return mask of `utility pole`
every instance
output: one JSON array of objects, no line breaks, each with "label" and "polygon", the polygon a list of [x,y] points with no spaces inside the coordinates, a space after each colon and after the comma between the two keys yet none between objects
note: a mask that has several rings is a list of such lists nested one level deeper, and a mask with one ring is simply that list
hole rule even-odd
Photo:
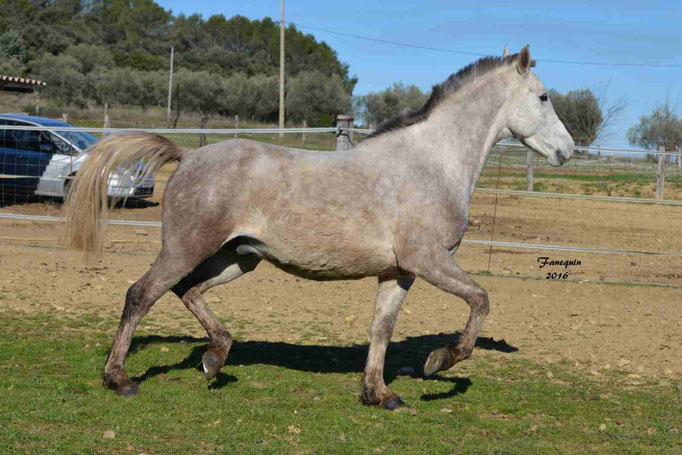
[{"label": "utility pole", "polygon": [[[285,104],[284,91],[285,85],[284,81],[285,69],[285,58],[284,47],[285,43],[284,14],[284,0],[281,0],[281,14],[280,37],[280,63],[279,86],[279,128],[283,130],[285,122],[285,109],[284,102]],[[279,137],[283,137],[284,133],[280,131],[279,133]]]},{"label": "utility pole", "polygon": [[168,93],[167,116],[167,124],[170,124],[171,114],[172,89],[173,70],[174,56],[174,48],[172,45],[171,49],[170,60],[170,68],[168,88]]}]

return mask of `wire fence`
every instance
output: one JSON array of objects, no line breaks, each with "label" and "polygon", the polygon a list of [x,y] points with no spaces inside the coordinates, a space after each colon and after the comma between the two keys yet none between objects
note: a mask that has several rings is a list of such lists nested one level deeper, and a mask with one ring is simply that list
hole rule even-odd
[{"label": "wire fence", "polygon": [[[60,200],[68,189],[68,184],[86,155],[84,151],[102,135],[138,131],[160,134],[175,139],[198,137],[209,137],[209,142],[231,137],[251,137],[291,146],[305,145],[313,148],[322,143],[328,148],[334,148],[335,137],[356,133],[361,136],[372,133],[371,129],[334,127],[312,128],[209,128],[205,129],[185,128],[92,128],[88,127],[62,128],[46,126],[3,124],[0,118],[0,208],[12,208],[7,211],[0,211],[0,220],[63,222],[56,206],[45,207],[48,214],[21,213],[21,206],[43,201],[44,197]],[[656,199],[640,195],[624,196],[573,193],[517,189],[512,186],[524,179],[514,171],[528,166],[523,156],[528,149],[522,144],[504,141],[495,147],[491,163],[504,157],[504,166],[500,163],[503,184],[508,179],[513,188],[490,187],[486,179],[494,176],[492,169],[486,169],[476,192],[484,196],[488,194],[505,196],[598,201],[626,204],[644,204],[668,206],[673,210],[682,204],[679,190],[682,186],[682,181],[670,165],[666,171],[673,199]],[[610,155],[612,159],[598,161],[592,157],[576,156],[568,170],[572,172],[581,172],[589,166],[593,175],[619,176],[635,168],[637,173],[633,178],[636,184],[654,182],[645,179],[646,173],[655,171],[654,165],[641,157],[651,155],[678,160],[682,159],[682,153],[656,150],[577,147],[579,151],[594,154]],[[681,248],[674,246],[663,249],[649,248],[637,249],[576,245],[567,245],[538,242],[501,241],[465,238],[463,244],[524,250],[555,251],[609,255],[624,255],[678,258],[682,256]],[[167,181],[163,174],[148,182],[137,182],[134,175],[117,177],[115,182],[110,182],[110,195],[129,197],[141,201],[147,200],[156,194],[155,189]],[[157,221],[116,219],[106,221],[113,225],[141,227],[160,227],[161,223]],[[536,185],[552,178],[538,172]],[[279,139],[280,132],[291,139]],[[141,206],[154,204],[142,202]],[[542,172],[543,167],[535,165]]]},{"label": "wire fence", "polygon": [[[170,136],[200,136],[206,142],[206,136],[242,136],[301,135],[305,140],[305,136],[334,133],[338,137],[342,134],[371,134],[375,130],[363,128],[322,127],[316,128],[209,128],[205,129],[187,128],[105,128],[83,127],[58,128],[54,126],[29,125],[0,118],[0,204],[17,203],[22,196],[26,202],[33,196],[61,197],[68,189],[68,184],[80,166],[81,152],[101,135],[140,131]],[[563,191],[542,191],[542,185],[535,189],[532,177],[532,170],[528,172],[526,191],[515,188],[479,188],[478,192],[529,197],[568,198],[611,202],[674,205],[681,205],[677,190],[682,187],[680,176],[682,172],[682,153],[662,150],[628,149],[619,149],[596,147],[576,147],[577,152],[615,155],[616,159],[605,158],[573,160],[567,167],[590,167],[596,170],[613,172],[616,167],[625,167],[642,173],[655,173],[653,165],[642,160],[621,160],[622,156],[657,156],[677,160],[679,169],[677,173],[669,166],[657,175],[658,181],[668,175],[676,197],[664,199],[665,184],[657,181],[656,199],[645,197],[638,188],[633,188],[633,195],[576,194]],[[147,189],[136,192],[130,187],[134,182],[121,180],[112,183],[112,194],[130,197],[150,196],[149,190],[153,185],[147,181]],[[528,150],[524,145],[514,141],[503,141],[495,146],[497,153],[524,152]],[[520,159],[510,159],[505,163],[506,167],[515,168],[531,167],[530,155],[526,164]],[[644,174],[635,177],[641,181]],[[543,168],[534,162],[533,167]],[[162,177],[156,182],[165,182]]]},{"label": "wire fence", "polygon": [[[465,244],[514,248],[536,250],[557,251],[602,254],[616,254],[657,256],[682,257],[682,251],[647,251],[615,249],[607,249],[566,245],[558,245],[531,243],[492,241],[468,239],[464,239],[461,243]],[[62,222],[66,221],[66,217],[54,216],[28,215],[0,213],[0,219],[7,219],[33,221]],[[151,227],[158,228],[162,227],[162,222],[114,219],[109,219],[104,221],[111,225],[141,227]]]}]

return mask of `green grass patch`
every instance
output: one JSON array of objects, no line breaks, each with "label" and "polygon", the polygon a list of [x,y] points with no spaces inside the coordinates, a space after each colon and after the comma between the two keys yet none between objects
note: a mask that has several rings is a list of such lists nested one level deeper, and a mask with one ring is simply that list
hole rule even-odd
[{"label": "green grass patch", "polygon": [[[418,370],[428,351],[443,344],[442,336],[424,336],[393,344],[388,350],[387,375],[391,387],[415,408],[416,413],[383,411],[358,404],[359,383],[367,346],[317,346],[249,341],[236,344],[227,365],[216,381],[207,384],[197,367],[205,348],[206,340],[178,337],[161,337],[139,332],[127,364],[129,374],[142,381],[140,397],[120,398],[98,384],[114,328],[111,324],[57,319],[51,316],[13,318],[4,315],[0,341],[0,453],[82,454],[97,453],[199,454],[222,453],[290,453],[503,454],[590,453],[611,454],[678,453],[680,439],[673,427],[679,427],[680,397],[677,387],[643,383],[633,389],[620,374],[612,372],[606,383],[596,383],[568,365],[542,365],[525,360],[517,353],[480,354],[484,346],[466,363],[432,379],[394,376],[398,367],[411,366]],[[108,429],[116,432],[113,439],[102,438]]]}]

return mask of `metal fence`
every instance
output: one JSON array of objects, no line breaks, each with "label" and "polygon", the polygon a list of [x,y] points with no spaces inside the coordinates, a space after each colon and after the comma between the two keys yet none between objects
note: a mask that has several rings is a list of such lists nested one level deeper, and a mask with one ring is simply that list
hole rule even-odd
[{"label": "metal fence", "polygon": [[[634,155],[658,155],[657,186],[661,187],[656,199],[649,198],[602,196],[533,191],[533,167],[532,152],[528,151],[528,158],[526,163],[529,191],[489,188],[478,188],[477,193],[525,197],[556,198],[604,201],[609,202],[657,204],[672,206],[682,206],[682,201],[663,199],[663,182],[665,175],[665,157],[676,156],[679,163],[682,158],[682,152],[667,152],[663,150],[617,149],[586,147],[576,147],[577,150],[600,154],[621,156]],[[350,147],[354,139],[353,134],[370,134],[373,130],[352,127],[352,117],[348,122],[335,127],[311,128],[238,128],[180,129],[158,128],[153,129],[137,128],[69,128],[68,133],[86,133],[100,135],[136,131],[142,131],[164,135],[217,135],[224,136],[298,134],[305,138],[305,134],[335,133],[337,150]],[[55,132],[55,127],[48,127],[5,125],[0,125],[0,193],[8,189],[5,180],[14,180],[29,179],[26,189],[40,186],[43,173],[54,163],[35,157],[33,163],[30,157],[23,168],[15,166],[13,175],[8,175],[3,169],[7,170],[9,161],[6,140],[10,131],[24,131],[49,135]],[[489,246],[524,249],[566,251],[586,253],[664,256],[682,256],[682,251],[643,251],[623,249],[608,249],[583,246],[557,245],[537,243],[505,242],[467,239],[462,243]],[[12,211],[7,213],[0,212],[0,219],[44,221],[62,221],[62,217],[23,214]],[[71,171],[58,173],[49,178],[66,183],[76,170],[73,164],[80,154],[71,152],[65,159],[72,165],[62,167]],[[496,146],[497,153],[524,152],[528,150],[522,144],[504,141]],[[160,222],[124,220],[108,220],[111,224],[154,227],[160,226]],[[523,166],[522,160],[517,160],[515,166]],[[22,174],[21,169],[31,170]],[[3,196],[2,202],[6,202]]]},{"label": "metal fence", "polygon": [[[666,157],[672,156],[676,157],[680,173],[682,173],[682,152],[665,151],[662,146],[659,150],[631,149],[618,149],[595,147],[576,147],[575,151],[597,153],[597,163],[601,155],[634,156],[653,155],[657,156],[658,166],[656,177],[656,198],[600,196],[534,191],[534,153],[523,145],[514,141],[501,141],[494,148],[526,153],[526,191],[480,189],[476,191],[526,197],[541,197],[564,198],[621,202],[672,205],[682,205],[682,201],[665,199],[665,171]],[[76,127],[67,129],[69,133],[89,133],[101,135],[128,132],[146,132],[164,135],[196,135],[200,136],[219,135],[236,137],[246,135],[299,134],[303,136],[307,134],[336,133],[336,150],[347,148],[353,144],[353,133],[370,134],[375,130],[352,127],[352,117],[346,126],[307,128],[210,128],[206,129],[186,128],[108,128]],[[53,133],[56,127],[5,125],[0,124],[0,150],[6,145],[5,131]],[[44,160],[35,157],[33,162],[27,162],[24,168],[34,170],[26,173],[12,172],[11,179],[35,178],[40,167],[45,165]],[[7,152],[0,151],[0,176],[8,178],[8,174],[2,171],[2,166],[7,166]],[[70,169],[73,173],[73,153],[67,153],[70,157]],[[62,180],[71,176],[58,175],[54,177]],[[590,165],[594,162],[584,161],[577,165]],[[0,181],[0,194],[4,186]]]}]

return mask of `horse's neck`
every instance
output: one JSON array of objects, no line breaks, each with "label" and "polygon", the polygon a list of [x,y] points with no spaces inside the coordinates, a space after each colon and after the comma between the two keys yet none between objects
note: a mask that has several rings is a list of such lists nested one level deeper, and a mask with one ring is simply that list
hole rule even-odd
[{"label": "horse's neck", "polygon": [[428,153],[445,174],[453,191],[461,193],[469,200],[484,169],[485,163],[492,148],[502,137],[502,107],[503,101],[500,96],[491,90],[484,90],[481,96],[469,102],[450,103],[434,113],[433,118],[426,121],[423,130],[425,145],[429,148]]},{"label": "horse's neck", "polygon": [[494,144],[505,136],[501,133],[506,130],[503,126],[504,87],[501,80],[488,75],[462,89],[462,93],[455,94],[456,97],[445,101],[431,113],[427,119],[414,125],[385,134],[350,151],[359,159],[365,158],[372,163],[389,163],[398,160],[411,165],[430,168],[435,178],[444,179],[449,197],[456,206],[466,211],[472,194],[484,168],[488,156]]}]

